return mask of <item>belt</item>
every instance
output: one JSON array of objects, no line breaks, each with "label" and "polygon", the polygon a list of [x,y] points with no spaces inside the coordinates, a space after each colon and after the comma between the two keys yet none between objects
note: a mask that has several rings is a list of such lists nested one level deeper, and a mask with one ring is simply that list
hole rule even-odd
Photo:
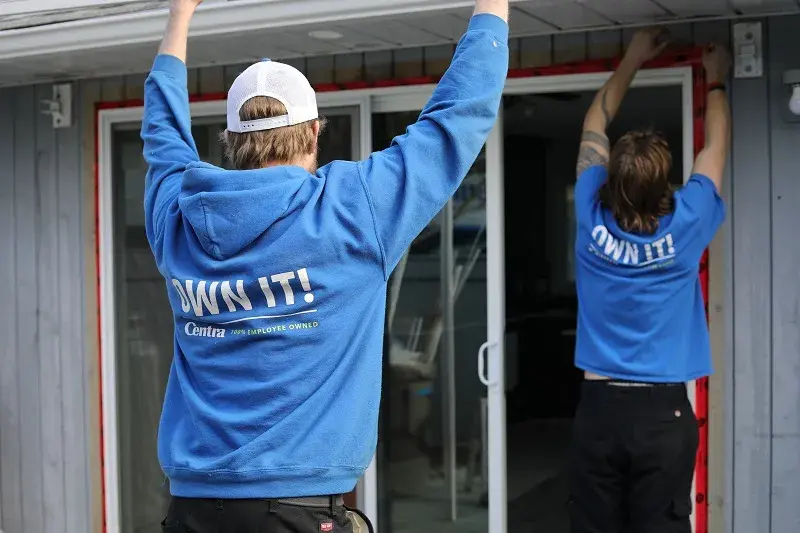
[{"label": "belt", "polygon": [[658,383],[638,382],[634,382],[615,380],[598,381],[609,386],[620,387],[643,388],[662,388],[681,387],[685,387],[685,383]]},{"label": "belt", "polygon": [[285,498],[279,498],[272,500],[277,503],[287,505],[299,507],[324,508],[335,507],[344,507],[343,495],[333,495],[331,496],[315,496],[307,497]]}]

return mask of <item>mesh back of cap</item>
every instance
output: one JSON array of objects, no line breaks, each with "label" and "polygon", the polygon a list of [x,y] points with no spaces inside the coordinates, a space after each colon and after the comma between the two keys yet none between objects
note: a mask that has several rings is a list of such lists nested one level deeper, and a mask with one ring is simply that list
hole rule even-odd
[{"label": "mesh back of cap", "polygon": [[[304,75],[293,66],[271,61],[263,61],[250,66],[236,78],[229,91],[227,105],[228,131],[238,132],[256,131],[297,124],[318,118],[318,113],[315,92]],[[287,116],[272,119],[256,120],[242,122],[239,118],[239,110],[249,100],[258,96],[274,98],[283,103],[287,110]]]}]

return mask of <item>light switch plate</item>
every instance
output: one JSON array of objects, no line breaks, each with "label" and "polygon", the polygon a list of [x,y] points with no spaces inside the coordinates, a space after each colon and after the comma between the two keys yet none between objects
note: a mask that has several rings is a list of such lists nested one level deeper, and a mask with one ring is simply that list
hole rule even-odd
[{"label": "light switch plate", "polygon": [[756,78],[763,76],[763,58],[762,35],[762,27],[761,22],[743,22],[734,24],[733,40],[734,78]]}]

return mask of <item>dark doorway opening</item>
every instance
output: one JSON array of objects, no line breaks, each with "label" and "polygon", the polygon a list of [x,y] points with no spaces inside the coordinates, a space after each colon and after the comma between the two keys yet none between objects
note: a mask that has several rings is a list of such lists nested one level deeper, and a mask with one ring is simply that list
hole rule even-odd
[{"label": "dark doorway opening", "polygon": [[[508,531],[547,531],[553,533],[568,533],[567,506],[569,496],[566,472],[571,436],[571,423],[578,403],[582,372],[573,367],[577,313],[573,260],[575,227],[572,198],[578,149],[582,122],[594,96],[593,92],[509,95],[504,97],[504,143],[507,358],[507,433],[508,511]],[[684,177],[683,156],[682,92],[679,86],[631,90],[609,132],[612,143],[628,130],[640,128],[652,128],[666,135],[673,155],[672,181],[679,187]]]}]

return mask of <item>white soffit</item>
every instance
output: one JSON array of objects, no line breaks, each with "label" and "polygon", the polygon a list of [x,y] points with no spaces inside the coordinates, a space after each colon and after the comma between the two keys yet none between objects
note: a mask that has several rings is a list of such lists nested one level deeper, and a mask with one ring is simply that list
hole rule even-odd
[{"label": "white soffit", "polygon": [[593,0],[582,3],[588,8],[594,10],[613,22],[622,24],[629,23],[633,23],[648,19],[653,20],[665,19],[670,17],[670,13],[664,8],[656,2],[649,1],[611,0]]},{"label": "white soffit", "polygon": [[654,0],[663,8],[678,17],[699,17],[733,15],[765,15],[776,13],[796,11],[800,4],[795,0]]},{"label": "white soffit", "polygon": [[[240,0],[229,2],[214,2],[201,5],[192,22],[191,36],[205,36],[242,33],[255,30],[284,28],[318,23],[337,22],[438,11],[474,6],[474,0],[393,0],[389,2],[365,0]],[[166,9],[158,8],[117,15],[81,19],[57,24],[50,24],[3,31],[0,35],[0,59],[19,58],[158,41],[161,37],[165,25]]]},{"label": "white soffit", "polygon": [[168,0],[121,0],[117,1],[81,0],[0,0],[0,32],[7,30],[55,24],[77,20],[123,14],[139,11],[163,8]]},{"label": "white soffit", "polygon": [[27,15],[49,11],[68,10],[99,6],[105,4],[121,4],[142,3],[137,0],[113,0],[109,1],[97,0],[0,0],[0,16],[7,15]]},{"label": "white soffit", "polygon": [[[159,41],[164,27],[167,0],[0,0],[0,60],[57,54]],[[192,25],[192,36],[208,36],[309,25],[417,15],[420,25],[416,28],[433,36],[453,38],[459,19],[474,7],[473,0],[207,0],[199,8]],[[670,21],[699,16],[717,17],[764,14],[772,12],[798,12],[800,0],[511,0],[513,14],[520,14],[520,25],[536,34],[662,21]],[[425,18],[448,11],[458,13],[451,26],[439,31],[424,24]],[[416,45],[420,39],[408,38]]]},{"label": "white soffit", "polygon": [[[238,64],[265,57],[281,60],[423,46],[451,46],[463,33],[474,6],[474,0],[204,0],[192,23],[189,62],[191,67]],[[149,68],[166,24],[168,0],[0,0],[0,87],[63,80],[143,73]],[[640,25],[775,14],[800,13],[800,0],[511,0],[512,37],[617,29]],[[342,36],[336,40],[316,39],[308,34],[320,30],[337,32]],[[33,13],[22,14],[24,2]],[[52,10],[56,3],[70,8]],[[8,14],[15,3],[16,14]]]}]

